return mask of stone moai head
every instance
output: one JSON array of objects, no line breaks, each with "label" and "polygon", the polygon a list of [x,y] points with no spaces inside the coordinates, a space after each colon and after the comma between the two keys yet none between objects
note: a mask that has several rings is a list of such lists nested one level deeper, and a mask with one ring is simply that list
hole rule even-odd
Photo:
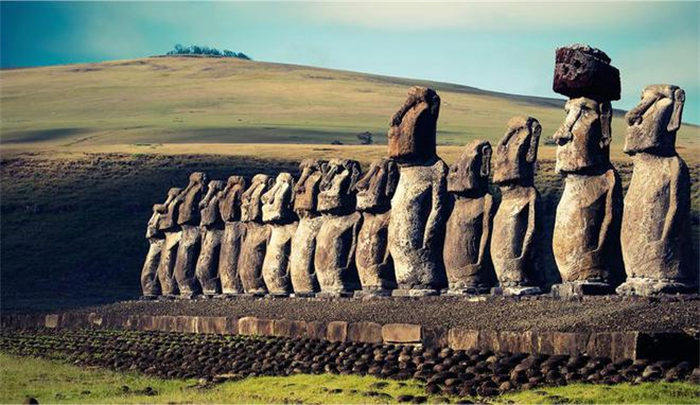
[{"label": "stone moai head", "polygon": [[324,174],[320,186],[320,192],[318,196],[318,206],[317,208],[319,212],[329,212],[350,210],[355,208],[355,185],[359,179],[361,174],[360,164],[355,160],[343,159],[331,159],[328,164],[328,169]]},{"label": "stone moai head", "polygon": [[261,198],[263,204],[262,209],[262,218],[264,222],[284,222],[290,219],[293,215],[294,181],[293,177],[290,173],[284,172],[278,175],[274,184]]},{"label": "stone moai head", "polygon": [[557,145],[556,162],[555,169],[557,173],[574,173],[601,168],[606,168],[610,165],[609,150],[612,136],[611,129],[612,110],[609,101],[598,101],[588,98],[583,97],[568,100],[565,107],[567,115],[564,123],[556,132],[553,137]]},{"label": "stone moai head", "polygon": [[182,203],[179,208],[178,217],[178,224],[185,225],[185,224],[194,225],[198,223],[199,219],[199,201],[206,186],[208,179],[207,175],[202,172],[193,172],[189,177],[189,182],[187,186],[178,197]]},{"label": "stone moai head", "polygon": [[553,91],[571,98],[587,97],[599,100],[619,100],[621,91],[619,70],[610,64],[611,60],[603,51],[586,45],[577,44],[556,49],[556,57],[553,87]]},{"label": "stone moai head", "polygon": [[507,131],[496,147],[492,162],[493,182],[499,184],[513,183],[523,185],[532,185],[534,181],[534,173],[537,156],[538,144],[541,132],[541,125],[535,118],[518,116],[510,119],[508,123]]},{"label": "stone moai head", "polygon": [[270,176],[263,174],[257,174],[252,179],[251,184],[246,191],[242,194],[241,201],[241,220],[248,222],[262,222],[262,195],[272,186],[273,180]]},{"label": "stone moai head", "polygon": [[152,207],[155,212],[157,209],[160,214],[157,219],[157,230],[165,230],[174,226],[177,218],[177,212],[178,196],[182,193],[183,189],[181,188],[175,187],[169,189],[165,203],[161,204],[156,204]]},{"label": "stone moai head", "polygon": [[227,222],[240,220],[240,210],[242,195],[244,193],[246,186],[246,180],[241,176],[230,176],[227,181],[225,188],[219,192],[219,209],[222,219]]},{"label": "stone moai head", "polygon": [[218,195],[225,188],[225,182],[218,180],[213,180],[208,183],[208,189],[206,194],[199,204],[201,220],[200,225],[209,226],[222,221],[219,211]]},{"label": "stone moai head", "polygon": [[478,140],[474,140],[465,146],[464,151],[456,163],[450,167],[447,177],[447,188],[448,192],[458,194],[477,193],[488,190],[488,180],[490,172],[490,164],[492,153],[492,147],[488,141]]},{"label": "stone moai head", "polygon": [[650,85],[645,87],[642,93],[640,103],[626,114],[626,118],[628,125],[624,148],[624,152],[631,155],[638,153],[649,153],[664,156],[670,156],[675,155],[676,132],[680,128],[682,121],[682,115],[685,99],[685,93],[683,89],[673,85]]},{"label": "stone moai head", "polygon": [[357,199],[356,206],[358,211],[383,212],[389,209],[391,200],[398,184],[399,172],[399,168],[394,160],[383,158],[372,162],[369,171],[359,180],[355,186],[357,193]]},{"label": "stone moai head", "polygon": [[327,169],[328,165],[326,161],[318,159],[305,159],[300,163],[299,168],[301,171],[301,176],[294,186],[294,210],[297,214],[302,215],[315,212],[317,209],[317,202],[321,181],[324,173]]},{"label": "stone moai head", "polygon": [[[152,214],[147,225],[146,237],[151,238],[156,236],[162,228],[161,224],[168,212],[170,205],[181,192],[182,188],[170,188],[167,194],[166,201],[161,204],[154,204],[152,208]],[[170,226],[172,226],[171,222]]]},{"label": "stone moai head", "polygon": [[440,106],[440,98],[434,90],[423,87],[411,87],[408,92],[408,97],[404,104],[392,117],[388,134],[388,156],[402,163],[418,163],[432,159],[436,156],[436,129]]}]

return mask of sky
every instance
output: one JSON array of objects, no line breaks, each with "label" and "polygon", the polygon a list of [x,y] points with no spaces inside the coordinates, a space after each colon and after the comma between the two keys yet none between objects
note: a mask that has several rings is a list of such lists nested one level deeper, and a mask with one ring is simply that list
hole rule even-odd
[{"label": "sky", "polygon": [[4,2],[0,4],[0,66],[5,68],[88,62],[141,57],[165,53],[177,43],[203,45],[245,53],[255,60],[306,65],[461,84],[506,93],[562,98],[551,90],[555,48],[575,43],[585,43],[605,51],[622,75],[622,99],[612,105],[627,110],[636,104],[645,85],[659,83],[679,85],[686,90],[685,122],[700,123],[700,2],[604,2],[570,3],[495,2],[444,3],[386,2],[382,3],[240,2]]}]

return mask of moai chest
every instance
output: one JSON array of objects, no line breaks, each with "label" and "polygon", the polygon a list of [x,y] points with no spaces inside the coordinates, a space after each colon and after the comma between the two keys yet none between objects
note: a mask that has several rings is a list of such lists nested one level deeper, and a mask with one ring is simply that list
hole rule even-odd
[{"label": "moai chest", "polygon": [[478,198],[470,198],[458,196],[454,197],[452,203],[452,210],[446,225],[445,243],[444,250],[444,258],[446,268],[457,268],[476,263],[479,258],[479,249],[484,228],[484,221],[486,204],[486,200],[492,198],[488,194]]},{"label": "moai chest", "polygon": [[525,187],[512,191],[504,191],[502,197],[498,210],[494,218],[494,233],[492,239],[492,249],[494,260],[519,258],[525,248],[524,244],[529,222],[536,219],[529,217],[534,210],[530,205],[535,203],[531,194],[537,192],[531,187]]},{"label": "moai chest", "polygon": [[390,211],[378,214],[363,212],[362,226],[359,233],[356,251],[358,270],[369,269],[373,269],[385,263],[388,258],[388,229],[390,217]]}]

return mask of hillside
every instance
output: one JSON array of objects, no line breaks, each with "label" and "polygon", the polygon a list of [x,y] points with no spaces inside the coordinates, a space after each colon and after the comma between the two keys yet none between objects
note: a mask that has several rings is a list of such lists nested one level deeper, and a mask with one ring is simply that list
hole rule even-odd
[{"label": "hillside", "polygon": [[[562,100],[528,97],[489,92],[464,86],[291,65],[247,61],[230,58],[151,57],[143,59],[1,71],[2,134],[1,141],[5,150],[30,149],[34,147],[90,147],[95,152],[108,145],[188,143],[305,143],[328,144],[335,140],[348,144],[357,144],[356,133],[372,131],[376,142],[384,144],[389,118],[403,102],[407,88],[412,85],[426,85],[437,89],[442,99],[438,141],[443,145],[461,145],[476,137],[497,141],[502,136],[508,119],[515,115],[531,115],[539,119],[544,129],[543,136],[550,137],[563,120]],[[698,126],[685,125],[679,135],[679,146],[686,148],[699,148]],[[614,149],[620,150],[625,126],[618,111],[614,124]]]}]

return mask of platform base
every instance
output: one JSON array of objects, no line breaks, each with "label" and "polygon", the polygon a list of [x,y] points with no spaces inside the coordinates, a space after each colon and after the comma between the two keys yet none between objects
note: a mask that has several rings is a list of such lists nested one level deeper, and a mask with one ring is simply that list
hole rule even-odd
[{"label": "platform base", "polygon": [[349,298],[353,297],[354,293],[354,291],[343,291],[335,292],[327,291],[324,291],[316,293],[316,297],[319,298]]},{"label": "platform base", "polygon": [[624,283],[617,288],[616,291],[619,295],[634,296],[648,296],[665,295],[688,294],[698,293],[698,288],[681,282],[669,281],[641,278],[630,278]]},{"label": "platform base", "polygon": [[600,282],[565,282],[565,283],[553,285],[551,288],[551,293],[553,297],[567,298],[576,297],[615,294],[615,288],[611,284]]},{"label": "platform base", "polygon": [[391,291],[391,297],[419,297],[432,296],[436,296],[440,295],[440,291],[435,289],[396,289]]},{"label": "platform base", "polygon": [[392,294],[392,290],[386,289],[378,289],[374,290],[359,290],[354,292],[354,298],[366,299],[377,298],[390,297]]},{"label": "platform base", "polygon": [[315,292],[295,292],[290,295],[291,297],[302,298],[315,298],[317,293]]},{"label": "platform base", "polygon": [[538,287],[528,286],[521,286],[517,287],[495,287],[491,289],[491,294],[501,296],[526,296],[542,294],[542,290]]}]

